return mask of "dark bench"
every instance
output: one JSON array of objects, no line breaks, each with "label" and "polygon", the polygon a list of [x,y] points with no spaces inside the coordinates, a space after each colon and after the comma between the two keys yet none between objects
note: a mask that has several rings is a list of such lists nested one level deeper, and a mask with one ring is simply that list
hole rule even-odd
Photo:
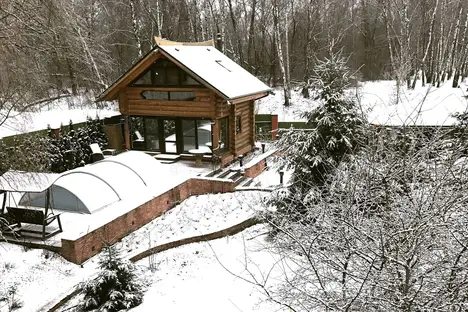
[{"label": "dark bench", "polygon": [[[44,240],[58,233],[62,232],[62,227],[59,214],[55,215],[53,214],[45,215],[44,211],[40,210],[27,209],[23,208],[11,207],[7,207],[8,212],[1,216],[7,220],[8,226],[12,228],[20,226],[19,232],[22,233],[22,232],[37,233],[42,235],[42,239]],[[21,223],[33,224],[42,226],[42,231],[31,230],[27,229],[22,229]],[[55,231],[49,232],[46,231],[48,225],[50,225],[56,219],[58,223],[58,227]]]}]

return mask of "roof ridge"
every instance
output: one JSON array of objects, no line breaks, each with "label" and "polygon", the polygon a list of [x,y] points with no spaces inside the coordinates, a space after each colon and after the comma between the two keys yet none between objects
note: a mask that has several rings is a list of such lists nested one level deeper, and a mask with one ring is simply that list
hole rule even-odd
[{"label": "roof ridge", "polygon": [[165,39],[155,36],[154,38],[157,46],[210,46],[214,47],[214,40],[210,40],[201,42],[178,42]]}]

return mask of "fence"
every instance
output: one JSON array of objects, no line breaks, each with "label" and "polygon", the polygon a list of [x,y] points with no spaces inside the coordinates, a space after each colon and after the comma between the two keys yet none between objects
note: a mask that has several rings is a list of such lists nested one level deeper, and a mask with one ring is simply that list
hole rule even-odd
[{"label": "fence", "polygon": [[278,129],[288,129],[292,127],[298,129],[310,129],[311,127],[306,122],[296,121],[286,121],[278,122],[278,115],[262,114],[256,114],[255,117],[255,126],[256,140],[259,141],[275,140],[277,136]]}]

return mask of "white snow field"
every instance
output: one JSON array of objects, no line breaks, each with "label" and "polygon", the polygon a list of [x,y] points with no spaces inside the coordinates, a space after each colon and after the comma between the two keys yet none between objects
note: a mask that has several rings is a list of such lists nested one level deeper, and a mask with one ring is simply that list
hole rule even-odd
[{"label": "white snow field", "polygon": [[[139,312],[156,310],[167,311],[240,312],[260,311],[265,312],[281,311],[281,306],[267,300],[267,295],[252,282],[266,283],[269,288],[279,282],[277,277],[281,272],[273,274],[269,271],[278,259],[268,249],[268,244],[265,240],[267,230],[262,224],[248,229],[236,235],[208,242],[187,245],[155,255],[151,260],[155,265],[155,271],[147,275],[150,279],[152,284],[145,294],[143,304],[129,311]],[[146,268],[149,266],[149,259],[144,259],[136,263]]]},{"label": "white snow field", "polygon": [[[78,123],[86,121],[89,116],[94,120],[97,116],[101,119],[108,117],[119,115],[118,107],[117,105],[106,108],[97,108],[94,104],[94,107],[88,104],[93,103],[93,99],[85,95],[79,96],[62,98],[41,105],[41,108],[36,111],[17,113],[19,112],[12,111],[6,121],[0,127],[0,138],[7,136],[15,135],[30,132],[46,129],[49,124],[52,128],[60,127],[61,124],[68,125],[71,119],[73,123]],[[0,110],[0,120],[2,120],[6,112]]]},{"label": "white snow field", "polygon": [[[452,81],[447,81],[438,88],[428,84],[423,88],[419,82],[414,90],[402,86],[398,95],[395,81],[375,81],[359,83],[359,100],[363,110],[367,115],[370,123],[382,125],[424,125],[433,126],[450,125],[455,122],[451,115],[456,112],[464,112],[467,108],[468,102],[466,97],[468,95],[466,82],[461,83],[460,88],[452,88]],[[257,101],[256,114],[278,114],[278,121],[305,121],[299,117],[301,112],[312,109],[317,103],[312,99],[304,99],[301,95],[301,88],[295,88],[292,93],[292,105],[288,107],[283,107],[284,95],[281,89],[275,89],[275,94]],[[356,90],[349,90],[352,95],[356,95]]]}]

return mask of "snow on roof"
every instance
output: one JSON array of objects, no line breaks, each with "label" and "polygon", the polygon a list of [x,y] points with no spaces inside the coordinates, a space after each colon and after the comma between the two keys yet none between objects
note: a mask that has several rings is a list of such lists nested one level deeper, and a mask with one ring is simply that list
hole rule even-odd
[{"label": "snow on roof", "polygon": [[190,46],[181,44],[179,45],[162,45],[158,47],[167,57],[172,58],[218,91],[223,94],[225,98],[232,99],[270,91],[270,87],[265,84],[233,61],[214,47],[204,46]]},{"label": "snow on roof", "polygon": [[41,192],[47,189],[60,175],[59,174],[45,173],[31,172],[17,171],[11,170],[4,173],[0,178],[0,190],[12,192]]},{"label": "snow on roof", "polygon": [[168,166],[163,166],[159,161],[147,154],[143,152],[135,151],[128,151],[118,155],[114,157],[108,157],[98,163],[111,162],[117,163],[123,166],[127,167],[135,173],[143,182],[147,187],[153,186],[160,182],[162,177],[166,176],[168,170]]}]

